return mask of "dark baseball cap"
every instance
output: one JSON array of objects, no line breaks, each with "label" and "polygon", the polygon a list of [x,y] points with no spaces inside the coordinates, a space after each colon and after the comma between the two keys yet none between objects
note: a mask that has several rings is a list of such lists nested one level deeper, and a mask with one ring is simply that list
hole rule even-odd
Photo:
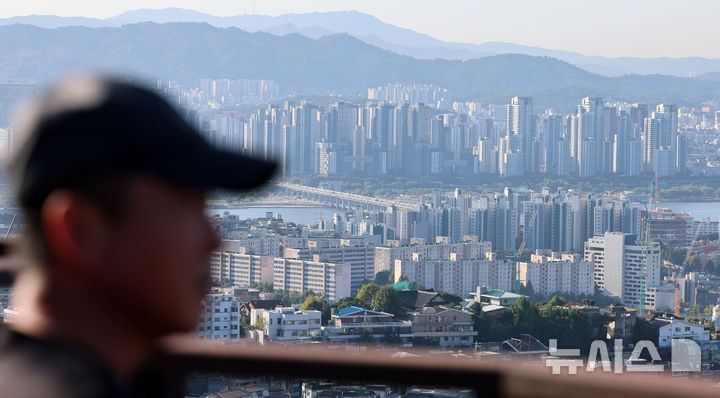
[{"label": "dark baseball cap", "polygon": [[15,180],[19,202],[25,206],[41,204],[53,190],[80,185],[88,181],[135,173],[151,175],[176,185],[204,188],[223,188],[233,190],[247,190],[259,187],[272,177],[276,168],[275,163],[257,159],[211,146],[173,107],[156,92],[136,84],[99,76],[77,75],[62,80],[30,105],[20,117],[17,135],[20,143],[9,164],[9,172]]}]

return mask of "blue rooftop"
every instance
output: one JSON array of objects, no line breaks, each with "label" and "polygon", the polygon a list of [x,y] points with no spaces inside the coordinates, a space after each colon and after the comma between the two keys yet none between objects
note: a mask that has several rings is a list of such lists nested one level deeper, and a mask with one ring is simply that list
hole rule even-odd
[{"label": "blue rooftop", "polygon": [[365,309],[355,306],[350,306],[339,310],[337,315],[339,316],[343,316],[360,311],[362,311]]}]

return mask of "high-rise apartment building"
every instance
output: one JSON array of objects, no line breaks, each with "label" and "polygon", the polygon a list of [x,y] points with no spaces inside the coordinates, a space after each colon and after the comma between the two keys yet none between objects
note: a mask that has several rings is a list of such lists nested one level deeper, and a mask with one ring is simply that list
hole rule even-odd
[{"label": "high-rise apartment building", "polygon": [[351,266],[347,264],[340,264],[309,260],[282,258],[275,258],[273,269],[273,288],[303,293],[311,291],[332,302],[336,301],[342,298],[351,296]]},{"label": "high-rise apartment building", "polygon": [[351,268],[351,294],[354,295],[364,282],[373,280],[375,276],[375,246],[366,243],[352,246],[345,246],[295,249],[287,248],[284,252],[284,257],[296,259],[304,259],[332,263],[348,264]]},{"label": "high-rise apartment building", "polygon": [[659,242],[641,242],[636,240],[636,236],[624,233],[614,232],[607,232],[603,235],[590,238],[585,244],[585,260],[593,262],[595,271],[595,283],[604,294],[620,297],[626,305],[637,307],[644,306],[647,287],[659,287],[661,282],[660,275],[661,262]]},{"label": "high-rise apartment building", "polygon": [[513,97],[507,107],[507,132],[508,146],[506,154],[513,154],[505,161],[510,164],[511,169],[507,175],[524,175],[525,172],[529,172],[532,168],[530,152],[531,145],[535,138],[535,117],[533,113],[533,102],[531,97]]},{"label": "high-rise apartment building", "polygon": [[517,264],[518,279],[525,287],[532,287],[533,292],[548,297],[554,294],[570,293],[576,295],[592,295],[594,291],[594,266],[593,262],[582,260],[579,254],[561,254],[553,251],[553,253],[532,254],[530,262],[521,262]]},{"label": "high-rise apartment building", "polygon": [[261,256],[232,251],[218,251],[211,253],[210,260],[211,277],[215,282],[227,281],[233,286],[249,286],[256,283],[273,283],[273,267],[274,257],[268,256]]},{"label": "high-rise apartment building", "polygon": [[455,253],[457,259],[484,259],[487,253],[492,252],[492,243],[485,241],[479,242],[469,242],[442,244],[427,244],[407,246],[389,247],[375,247],[375,272],[394,270],[395,259],[408,260],[412,259],[414,254],[418,254],[422,259],[428,259],[449,260],[451,254]]},{"label": "high-rise apartment building", "polygon": [[405,277],[409,282],[419,282],[423,287],[442,290],[465,297],[469,297],[470,293],[475,291],[476,287],[480,285],[489,287],[493,289],[510,290],[512,281],[512,262],[503,260],[496,260],[492,255],[489,259],[481,260],[461,260],[453,256],[446,260],[437,260],[423,259],[418,254],[411,260],[395,260],[394,273],[396,282]]},{"label": "high-rise apartment building", "polygon": [[0,80],[0,130],[9,127],[11,122],[11,117],[17,106],[22,100],[33,93],[36,89],[36,84],[33,80],[14,79],[12,80]]}]

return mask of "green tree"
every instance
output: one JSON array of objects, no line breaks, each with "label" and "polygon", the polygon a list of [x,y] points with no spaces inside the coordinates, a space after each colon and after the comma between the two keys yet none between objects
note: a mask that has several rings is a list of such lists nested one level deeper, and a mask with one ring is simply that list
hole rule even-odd
[{"label": "green tree", "polygon": [[698,304],[695,305],[694,305],[689,309],[689,313],[692,315],[703,315],[704,311],[704,307],[702,305]]},{"label": "green tree", "polygon": [[534,289],[532,285],[532,282],[528,280],[526,284],[524,285],[521,284],[520,287],[519,294],[521,294],[529,297],[534,295]]},{"label": "green tree", "polygon": [[247,316],[241,316],[240,321],[240,330],[239,332],[241,336],[244,336],[246,331],[250,330],[251,329],[250,322],[250,318]]},{"label": "green tree", "polygon": [[309,295],[300,307],[300,310],[318,310],[318,311],[322,310],[322,303],[313,296],[314,295]]},{"label": "green tree", "polygon": [[375,294],[373,301],[376,310],[393,314],[397,317],[400,317],[404,315],[404,306],[399,294],[392,286],[384,286],[379,288]]},{"label": "green tree", "polygon": [[709,261],[706,261],[702,268],[704,273],[715,275],[718,273],[717,270],[715,263],[711,260],[707,260]]},{"label": "green tree", "polygon": [[321,323],[326,326],[330,320],[331,316],[331,311],[332,307],[330,303],[325,300],[321,298],[317,298],[313,295],[308,295],[303,303],[300,308],[302,310],[315,310],[321,312]]},{"label": "green tree", "polygon": [[262,331],[264,331],[265,327],[265,321],[263,317],[259,316],[257,316],[255,324],[255,329]]},{"label": "green tree", "polygon": [[567,300],[564,298],[560,296],[556,295],[554,295],[547,304],[548,305],[554,307],[567,305]]},{"label": "green tree", "polygon": [[711,322],[704,322],[704,328],[710,331],[710,333],[715,333],[715,327],[713,323]]},{"label": "green tree", "polygon": [[375,276],[374,283],[381,286],[393,283],[393,274],[388,270],[386,271],[379,271]]},{"label": "green tree", "polygon": [[365,303],[358,299],[354,297],[344,297],[336,302],[333,306],[334,308],[341,309],[348,307],[355,306],[362,307]]},{"label": "green tree", "polygon": [[643,340],[648,340],[653,341],[654,345],[658,343],[658,331],[652,327],[650,323],[644,319],[640,318],[637,318],[634,326],[633,333],[633,337],[634,343]]},{"label": "green tree", "polygon": [[356,296],[358,300],[359,300],[367,305],[371,304],[376,294],[380,288],[380,286],[376,284],[372,283],[367,283],[369,284],[362,285],[358,292]]},{"label": "green tree", "polygon": [[229,279],[225,278],[224,278],[217,282],[213,283],[214,288],[215,287],[224,288],[229,288],[233,287],[232,284]]},{"label": "green tree", "polygon": [[699,255],[696,254],[689,257],[688,260],[686,267],[686,271],[699,271],[702,265]]},{"label": "green tree", "polygon": [[250,285],[250,287],[258,290],[261,292],[265,293],[269,293],[273,292],[273,288],[272,284],[265,282],[261,283],[254,283]]},{"label": "green tree", "polygon": [[479,333],[475,337],[475,341],[488,341],[488,339],[490,328],[491,317],[485,315],[482,310],[482,306],[479,302],[475,302],[469,306],[468,310],[471,312],[472,316],[473,330]]},{"label": "green tree", "polygon": [[537,330],[539,315],[537,308],[525,297],[521,297],[509,309],[513,316],[513,323],[520,333],[528,333],[532,334]]}]

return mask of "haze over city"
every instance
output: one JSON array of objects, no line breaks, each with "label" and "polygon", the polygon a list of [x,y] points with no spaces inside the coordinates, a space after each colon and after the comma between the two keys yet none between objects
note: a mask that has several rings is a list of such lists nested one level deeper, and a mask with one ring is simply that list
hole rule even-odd
[{"label": "haze over city", "polygon": [[30,14],[106,18],[115,16],[127,11],[140,8],[157,9],[172,7],[194,10],[218,16],[253,14],[277,16],[283,14],[355,10],[370,14],[385,22],[426,34],[445,41],[479,44],[496,41],[610,57],[720,57],[720,48],[717,44],[716,17],[720,12],[720,3],[697,0],[684,1],[680,3],[669,0],[657,0],[580,2],[571,0],[534,1],[526,0],[512,2],[456,0],[445,1],[423,0],[384,1],[380,0],[322,0],[301,2],[290,0],[224,0],[208,2],[193,0],[174,1],[166,0],[143,1],[139,0],[97,2],[88,0],[56,1],[33,1],[5,0],[0,11],[0,17],[5,18]]},{"label": "haze over city", "polygon": [[[601,1],[255,0],[0,1],[0,162],[9,162],[12,173],[0,168],[0,297],[0,396],[6,385],[45,386],[64,392],[85,376],[54,377],[52,383],[34,383],[67,368],[58,358],[84,367],[85,356],[66,354],[81,346],[109,353],[105,379],[128,381],[121,394],[101,393],[94,396],[178,396],[201,398],[545,398],[606,395],[645,398],[716,396],[720,380],[720,49],[716,30],[720,1]],[[4,354],[18,341],[59,348],[57,355],[34,355],[17,378],[2,379],[15,363]],[[30,276],[14,262],[42,263]],[[624,372],[654,373],[656,377],[618,376]],[[38,376],[32,362],[48,359]],[[112,392],[121,388],[104,382],[96,384]]]}]

